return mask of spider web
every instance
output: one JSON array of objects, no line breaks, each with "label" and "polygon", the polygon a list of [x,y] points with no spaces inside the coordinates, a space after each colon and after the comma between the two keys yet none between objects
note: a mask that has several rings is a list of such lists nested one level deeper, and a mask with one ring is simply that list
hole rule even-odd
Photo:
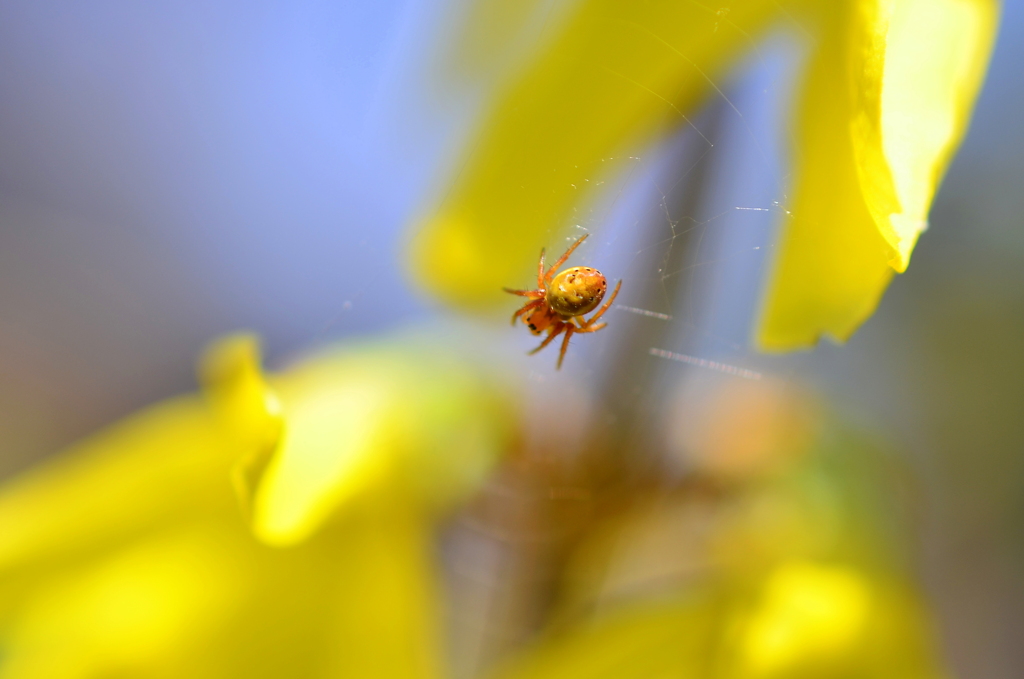
[{"label": "spider web", "polygon": [[[623,280],[623,291],[607,318],[624,332],[648,338],[654,344],[630,348],[658,360],[685,364],[667,369],[686,370],[688,366],[756,380],[765,371],[789,370],[788,364],[750,351],[764,280],[775,251],[778,225],[788,211],[787,136],[794,86],[803,54],[788,34],[777,35],[757,44],[752,56],[720,84],[711,80],[711,101],[698,114],[684,118],[667,99],[664,105],[681,119],[676,134],[641,153],[602,160],[611,170],[603,195],[589,207],[578,207],[566,242],[585,232],[596,234],[579,251],[578,259]],[[594,343],[594,352],[585,360],[600,362],[608,354]]]},{"label": "spider web", "polygon": [[[567,245],[582,233],[593,233],[572,261],[594,266],[623,283],[622,294],[607,315],[608,329],[597,335],[574,339],[562,373],[551,372],[552,357],[534,357],[529,369],[536,386],[537,412],[556,411],[564,428],[581,419],[601,433],[577,432],[535,445],[565,451],[599,444],[608,430],[628,428],[628,435],[606,445],[621,448],[636,467],[657,466],[646,454],[669,417],[684,419],[687,413],[672,413],[673,393],[721,381],[768,380],[787,386],[812,383],[841,408],[844,422],[863,420],[905,437],[909,449],[917,448],[916,471],[932,484],[943,475],[932,455],[938,450],[957,460],[978,447],[972,443],[950,444],[934,433],[951,431],[972,442],[1004,402],[1019,403],[1019,361],[1001,340],[992,355],[991,381],[1003,383],[1002,397],[977,383],[975,397],[956,396],[941,375],[971,371],[979,356],[965,362],[963,352],[936,349],[935,333],[922,322],[896,322],[884,311],[847,346],[837,349],[826,344],[813,354],[779,357],[760,355],[750,349],[764,284],[778,246],[778,227],[790,212],[788,162],[789,120],[805,53],[799,39],[806,31],[792,19],[773,36],[750,46],[750,57],[722,80],[709,79],[711,99],[701,113],[678,111],[667,94],[649,91],[678,122],[675,134],[646,149],[604,159],[603,192],[592,204],[580,205],[570,224],[561,225]],[[480,567],[490,580],[486,618],[512,621],[502,626],[467,616],[456,630],[473,635],[478,666],[529,637],[539,623],[525,612],[524,591],[535,591],[553,567],[535,552],[475,542],[476,554],[453,552],[453,561],[463,556],[462,568],[483,554],[494,568]],[[1009,172],[991,169],[967,182],[983,200],[958,195],[960,212],[946,204],[945,218],[960,223],[995,209],[986,205]],[[916,399],[930,402],[931,416],[917,411],[905,381],[908,364],[918,364],[923,345],[945,358],[931,374],[916,373],[923,386]],[[943,591],[946,627],[971,637],[969,628],[989,625],[979,616],[965,624],[971,613]],[[994,446],[1014,460],[1019,440],[1019,418],[1012,416],[995,425],[1005,432]],[[933,284],[960,267],[967,242],[953,239]],[[534,488],[520,478],[503,480],[502,490],[528,506]],[[958,580],[955,565],[971,547],[930,566],[945,571],[943,586]],[[994,282],[986,294],[1000,298],[1004,315],[1018,317],[1019,297],[997,292]],[[1008,118],[974,125],[1002,140],[1012,124]],[[990,480],[980,483],[961,509],[988,502]],[[940,516],[927,506],[941,534],[964,515],[958,510]],[[597,421],[587,420],[579,403],[604,398]],[[981,427],[964,413],[974,407],[971,399],[988,403]],[[995,224],[1012,223],[1020,213],[1017,189],[1014,206],[990,221]],[[975,472],[953,463],[948,484],[956,485]],[[1021,589],[1005,583],[990,586],[993,602]],[[545,486],[556,497],[574,497],[571,484]],[[535,580],[529,586],[497,585],[508,575]],[[519,349],[533,348],[534,338],[520,335],[515,341]],[[940,243],[939,234],[930,234],[919,247]],[[934,218],[939,224],[944,213],[941,193]],[[894,314],[914,315],[913,300]],[[1007,57],[1007,74],[1016,72],[1016,60]],[[991,318],[996,337],[1007,328]],[[964,591],[978,589],[977,578],[971,578]],[[999,259],[993,246],[984,261]],[[961,534],[975,535],[965,520]],[[962,277],[974,287],[977,273]],[[915,301],[932,299],[919,289]],[[914,276],[927,275],[918,261]],[[917,331],[917,345],[905,337]],[[472,677],[470,662],[461,671]],[[665,43],[652,32],[649,39]]]},{"label": "spider web", "polygon": [[[440,315],[403,285],[407,216],[450,177],[444,151],[460,149],[488,91],[570,11],[576,0],[445,0],[417,3],[390,0],[373,3],[271,3],[254,12],[238,3],[153,3],[153,11],[111,3],[55,16],[46,3],[7,3],[2,28],[3,139],[0,270],[3,294],[0,477],[143,405],[194,387],[194,356],[207,339],[248,327],[266,337],[271,367],[332,337],[379,336],[398,325]],[[604,159],[600,190],[565,223],[552,225],[548,253],[582,233],[593,234],[571,263],[592,264],[625,285],[604,332],[574,338],[562,372],[554,371],[556,347],[526,358],[537,338],[496,323],[458,346],[486,347],[491,361],[522,368],[532,409],[525,420],[526,454],[501,468],[476,505],[457,518],[442,547],[450,587],[452,655],[457,679],[473,677],[542,628],[563,559],[593,503],[592,487],[572,465],[598,476],[603,469],[578,460],[601,446],[622,452],[616,471],[631,480],[678,482],[649,452],[673,419],[690,423],[673,405],[679,389],[798,382],[831,374],[830,398],[848,419],[855,401],[873,424],[902,434],[945,494],[938,522],[952,544],[933,549],[954,598],[945,602],[947,635],[968,660],[955,675],[1023,676],[1024,659],[1005,631],[1021,628],[1019,574],[1021,506],[1021,300],[1024,242],[1016,225],[1022,212],[1021,51],[1024,17],[1020,3],[1004,3],[1002,54],[990,76],[988,113],[976,115],[974,157],[939,196],[933,230],[921,241],[911,273],[895,282],[878,314],[846,347],[786,358],[758,355],[749,349],[762,288],[778,244],[777,229],[790,207],[787,161],[789,120],[802,61],[800,23],[784,20],[779,34],[748,44],[748,59],[722,78],[708,79],[710,100],[702,111],[678,110],[669,92],[645,91],[677,124],[654,145]],[[507,44],[475,72],[479,84],[429,107],[423,57],[448,38],[469,5],[508,9]],[[489,324],[444,317],[438,323],[458,330]],[[647,40],[665,47],[665,37],[647,30]]]},{"label": "spider web", "polygon": [[[577,206],[569,222],[551,230],[564,235],[564,244],[547,242],[551,258],[584,234],[592,235],[574,254],[569,264],[595,266],[609,277],[609,288],[620,278],[623,290],[605,317],[609,328],[594,335],[573,338],[562,372],[553,370],[557,346],[524,361],[532,386],[532,411],[562,413],[557,434],[538,424],[542,439],[526,445],[536,451],[589,450],[597,443],[619,451],[628,461],[619,467],[639,479],[665,476],[655,440],[678,404],[676,395],[689,389],[709,389],[725,380],[787,382],[795,361],[755,354],[750,347],[764,280],[775,251],[778,226],[788,211],[787,124],[804,47],[792,38],[800,26],[790,26],[752,45],[750,57],[722,81],[710,80],[710,99],[701,111],[685,114],[659,93],[650,92],[678,122],[675,132],[643,150],[602,159],[601,175],[584,179],[594,184],[595,199]],[[469,677],[516,648],[542,625],[545,593],[558,588],[545,579],[558,576],[551,550],[563,538],[532,530],[522,539],[536,548],[514,544],[517,527],[498,530],[475,517],[450,533],[444,547],[452,583],[452,635],[457,675]],[[512,501],[527,507],[556,500],[586,504],[591,491],[576,478],[551,477],[535,462],[517,471],[507,471],[492,483],[497,503]],[[532,349],[539,339],[522,332],[511,335],[509,351]],[[575,518],[569,514],[541,520],[571,533]],[[604,434],[588,433],[586,427],[595,427]],[[651,41],[664,41],[652,32]]]}]

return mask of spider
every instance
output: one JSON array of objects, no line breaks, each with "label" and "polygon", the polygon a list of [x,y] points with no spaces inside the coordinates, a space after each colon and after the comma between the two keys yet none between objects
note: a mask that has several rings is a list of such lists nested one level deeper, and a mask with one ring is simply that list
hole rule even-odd
[{"label": "spider", "polygon": [[616,285],[610,297],[590,320],[580,318],[600,305],[607,289],[607,282],[603,274],[595,269],[587,267],[571,267],[555,275],[555,271],[590,234],[581,236],[545,273],[545,250],[541,250],[538,268],[537,290],[519,290],[503,288],[508,293],[529,298],[528,302],[512,315],[512,326],[522,316],[533,335],[540,335],[547,329],[548,334],[541,344],[528,354],[534,354],[546,347],[561,333],[565,332],[556,368],[561,368],[571,337],[574,333],[588,333],[595,332],[605,327],[606,323],[594,323],[612,306],[621,286],[621,279]]}]

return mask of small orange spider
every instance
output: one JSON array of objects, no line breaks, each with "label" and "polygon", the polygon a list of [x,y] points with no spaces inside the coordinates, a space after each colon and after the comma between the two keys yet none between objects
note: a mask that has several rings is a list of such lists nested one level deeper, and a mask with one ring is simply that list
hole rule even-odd
[{"label": "small orange spider", "polygon": [[594,323],[612,306],[621,286],[621,279],[617,284],[611,296],[590,320],[581,318],[600,304],[607,289],[607,282],[603,274],[595,269],[587,267],[571,267],[555,275],[555,271],[588,236],[580,237],[545,273],[545,250],[541,251],[538,269],[538,290],[519,290],[503,288],[505,292],[529,298],[528,302],[512,315],[512,325],[521,315],[533,335],[541,335],[546,329],[549,333],[539,346],[529,353],[534,354],[543,349],[564,331],[564,336],[556,369],[560,369],[572,335],[576,333],[588,333],[595,332],[605,327],[606,323]]}]

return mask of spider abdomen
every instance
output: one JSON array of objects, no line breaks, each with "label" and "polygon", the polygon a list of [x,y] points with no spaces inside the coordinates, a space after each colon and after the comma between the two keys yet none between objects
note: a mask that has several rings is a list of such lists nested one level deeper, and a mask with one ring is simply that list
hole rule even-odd
[{"label": "spider abdomen", "polygon": [[546,301],[552,310],[566,317],[577,316],[589,313],[600,304],[607,290],[607,281],[600,271],[587,267],[573,267],[558,273],[548,286],[546,292]]}]

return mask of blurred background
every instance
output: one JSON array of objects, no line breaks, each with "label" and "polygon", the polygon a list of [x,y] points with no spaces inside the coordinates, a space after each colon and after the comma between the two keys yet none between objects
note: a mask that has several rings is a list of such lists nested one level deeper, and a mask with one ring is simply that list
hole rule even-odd
[{"label": "blurred background", "polygon": [[[471,73],[452,69],[445,47],[465,8],[455,1],[414,3],[385,0],[372,3],[0,3],[0,478],[10,477],[94,430],[160,398],[193,389],[195,357],[213,337],[245,327],[264,336],[271,366],[324,342],[422,323],[459,323],[416,290],[402,263],[409,222],[443,191],[490,84],[545,27],[544,14],[522,20],[503,61],[480,64]],[[727,480],[750,472],[768,452],[721,439],[722,431],[749,425],[758,437],[780,422],[799,434],[806,412],[818,412],[890,453],[911,485],[912,558],[937,614],[943,652],[960,676],[993,679],[1024,675],[1024,491],[1024,186],[1024,80],[1024,6],[1007,2],[994,58],[967,138],[952,166],[907,273],[896,278],[877,312],[848,344],[787,357],[756,356],[746,348],[778,216],[786,209],[785,120],[801,49],[785,31],[773,36],[721,86],[735,107],[712,101],[691,128],[636,156],[609,160],[615,179],[573,227],[596,233],[580,257],[626,283],[608,332],[576,342],[562,375],[553,376],[554,352],[522,362],[539,412],[549,402],[634,413],[626,448],[684,450],[677,465],[658,463],[659,470]],[[479,557],[466,535],[474,511],[490,517],[487,497],[447,535],[453,598],[472,622],[473,588],[458,577],[460,560]],[[471,638],[472,623],[455,616],[465,676],[506,642]],[[765,379],[754,380],[650,355],[651,347],[755,371]],[[516,362],[533,339],[508,331],[503,314],[491,339]],[[512,470],[493,482],[506,491],[525,481]],[[519,550],[521,574],[544,569]],[[630,584],[609,578],[603,597]],[[717,421],[721,429],[682,424]]]}]

